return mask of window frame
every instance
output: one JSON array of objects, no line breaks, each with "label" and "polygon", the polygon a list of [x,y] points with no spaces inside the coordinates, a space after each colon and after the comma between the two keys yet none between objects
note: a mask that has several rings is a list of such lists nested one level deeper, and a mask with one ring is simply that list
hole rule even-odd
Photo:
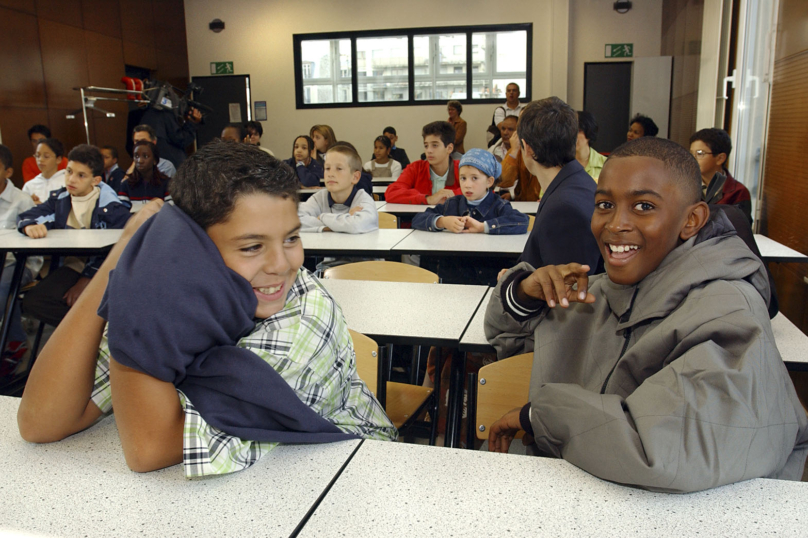
[{"label": "window frame", "polygon": [[[416,100],[416,78],[414,72],[414,52],[413,41],[415,36],[450,34],[466,34],[466,98],[457,100],[464,104],[501,104],[505,97],[489,98],[473,97],[473,79],[481,77],[474,77],[472,57],[472,35],[479,33],[526,31],[526,67],[524,77],[526,82],[521,89],[520,101],[530,101],[532,97],[532,65],[533,23],[516,23],[514,24],[444,27],[426,27],[361,31],[293,34],[293,45],[296,109],[351,108],[401,106],[420,106],[445,104],[449,99]],[[384,37],[406,37],[408,53],[407,79],[408,89],[408,99],[399,101],[383,101],[359,102],[358,69],[356,39],[361,38],[382,38]],[[302,42],[309,40],[338,40],[349,39],[351,44],[351,102],[308,104],[304,103],[304,86],[314,79],[303,79],[302,52]],[[493,78],[504,78],[497,76],[492,65]]]}]

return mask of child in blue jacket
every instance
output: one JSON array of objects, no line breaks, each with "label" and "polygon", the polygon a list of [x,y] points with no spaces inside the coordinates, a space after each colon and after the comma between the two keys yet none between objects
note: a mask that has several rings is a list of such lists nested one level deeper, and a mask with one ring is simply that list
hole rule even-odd
[{"label": "child in blue jacket", "polygon": [[[459,164],[459,181],[462,194],[454,197],[413,217],[412,228],[436,232],[504,234],[526,234],[529,221],[528,216],[512,208],[510,204],[491,191],[501,173],[501,166],[493,155],[482,149],[471,149],[463,156]],[[438,258],[422,256],[421,266],[438,273],[444,283],[495,285],[497,274],[502,265],[502,261],[466,257],[454,258]]]},{"label": "child in blue jacket", "polygon": [[[69,152],[66,172],[65,187],[52,192],[45,202],[19,214],[17,218],[17,230],[34,239],[46,237],[49,229],[104,229],[123,228],[130,215],[130,206],[121,202],[114,190],[102,181],[104,162],[102,154],[93,146],[81,144]],[[47,277],[38,285],[27,293],[23,302],[23,312],[53,326],[57,326],[81,294],[104,260],[104,255],[85,260],[69,256],[58,269],[52,269]]]}]

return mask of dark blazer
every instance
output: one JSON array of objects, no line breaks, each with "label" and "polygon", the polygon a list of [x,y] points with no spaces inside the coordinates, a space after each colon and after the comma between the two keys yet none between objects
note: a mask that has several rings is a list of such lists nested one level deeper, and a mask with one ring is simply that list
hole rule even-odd
[{"label": "dark blazer", "polygon": [[506,201],[492,192],[488,192],[482,202],[477,206],[472,206],[468,204],[465,196],[461,195],[454,196],[445,202],[416,215],[412,221],[412,228],[430,231],[442,231],[432,225],[437,216],[454,216],[458,217],[468,215],[480,222],[487,222],[489,226],[489,234],[526,234],[529,221],[528,216],[516,210]]},{"label": "dark blazer", "polygon": [[519,261],[525,261],[536,269],[546,265],[557,265],[575,262],[590,265],[590,274],[603,273],[603,264],[597,243],[591,231],[590,223],[594,209],[594,198],[597,185],[576,159],[565,165],[559,172],[541,198],[533,228]]}]

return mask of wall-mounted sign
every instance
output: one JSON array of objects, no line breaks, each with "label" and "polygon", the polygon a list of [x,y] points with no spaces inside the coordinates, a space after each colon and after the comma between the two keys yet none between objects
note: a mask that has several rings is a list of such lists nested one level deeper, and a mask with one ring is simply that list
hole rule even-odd
[{"label": "wall-mounted sign", "polygon": [[605,58],[629,58],[633,57],[633,44],[609,44],[605,45]]},{"label": "wall-mounted sign", "polygon": [[254,101],[254,116],[255,121],[267,121],[267,108],[266,101]]},{"label": "wall-mounted sign", "polygon": [[234,62],[230,61],[231,62],[210,62],[210,75],[225,74],[234,74]]}]

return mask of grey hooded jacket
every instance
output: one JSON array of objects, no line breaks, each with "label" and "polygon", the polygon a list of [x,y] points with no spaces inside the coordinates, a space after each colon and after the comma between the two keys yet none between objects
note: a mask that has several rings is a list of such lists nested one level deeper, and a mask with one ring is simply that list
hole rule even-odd
[{"label": "grey hooded jacket", "polygon": [[[574,304],[568,309],[544,307],[525,322],[518,322],[503,308],[500,289],[508,276],[502,278],[486,311],[485,332],[500,358],[535,351],[530,388],[530,420],[539,452],[562,458],[601,478],[660,491],[689,492],[758,477],[800,479],[808,450],[808,421],[775,344],[766,306],[770,294],[766,269],[737,235],[721,211],[695,236],[671,252],[657,269],[635,286],[614,285],[605,274],[590,277],[590,290],[596,297],[595,304]],[[511,270],[534,270],[524,262]]]}]

